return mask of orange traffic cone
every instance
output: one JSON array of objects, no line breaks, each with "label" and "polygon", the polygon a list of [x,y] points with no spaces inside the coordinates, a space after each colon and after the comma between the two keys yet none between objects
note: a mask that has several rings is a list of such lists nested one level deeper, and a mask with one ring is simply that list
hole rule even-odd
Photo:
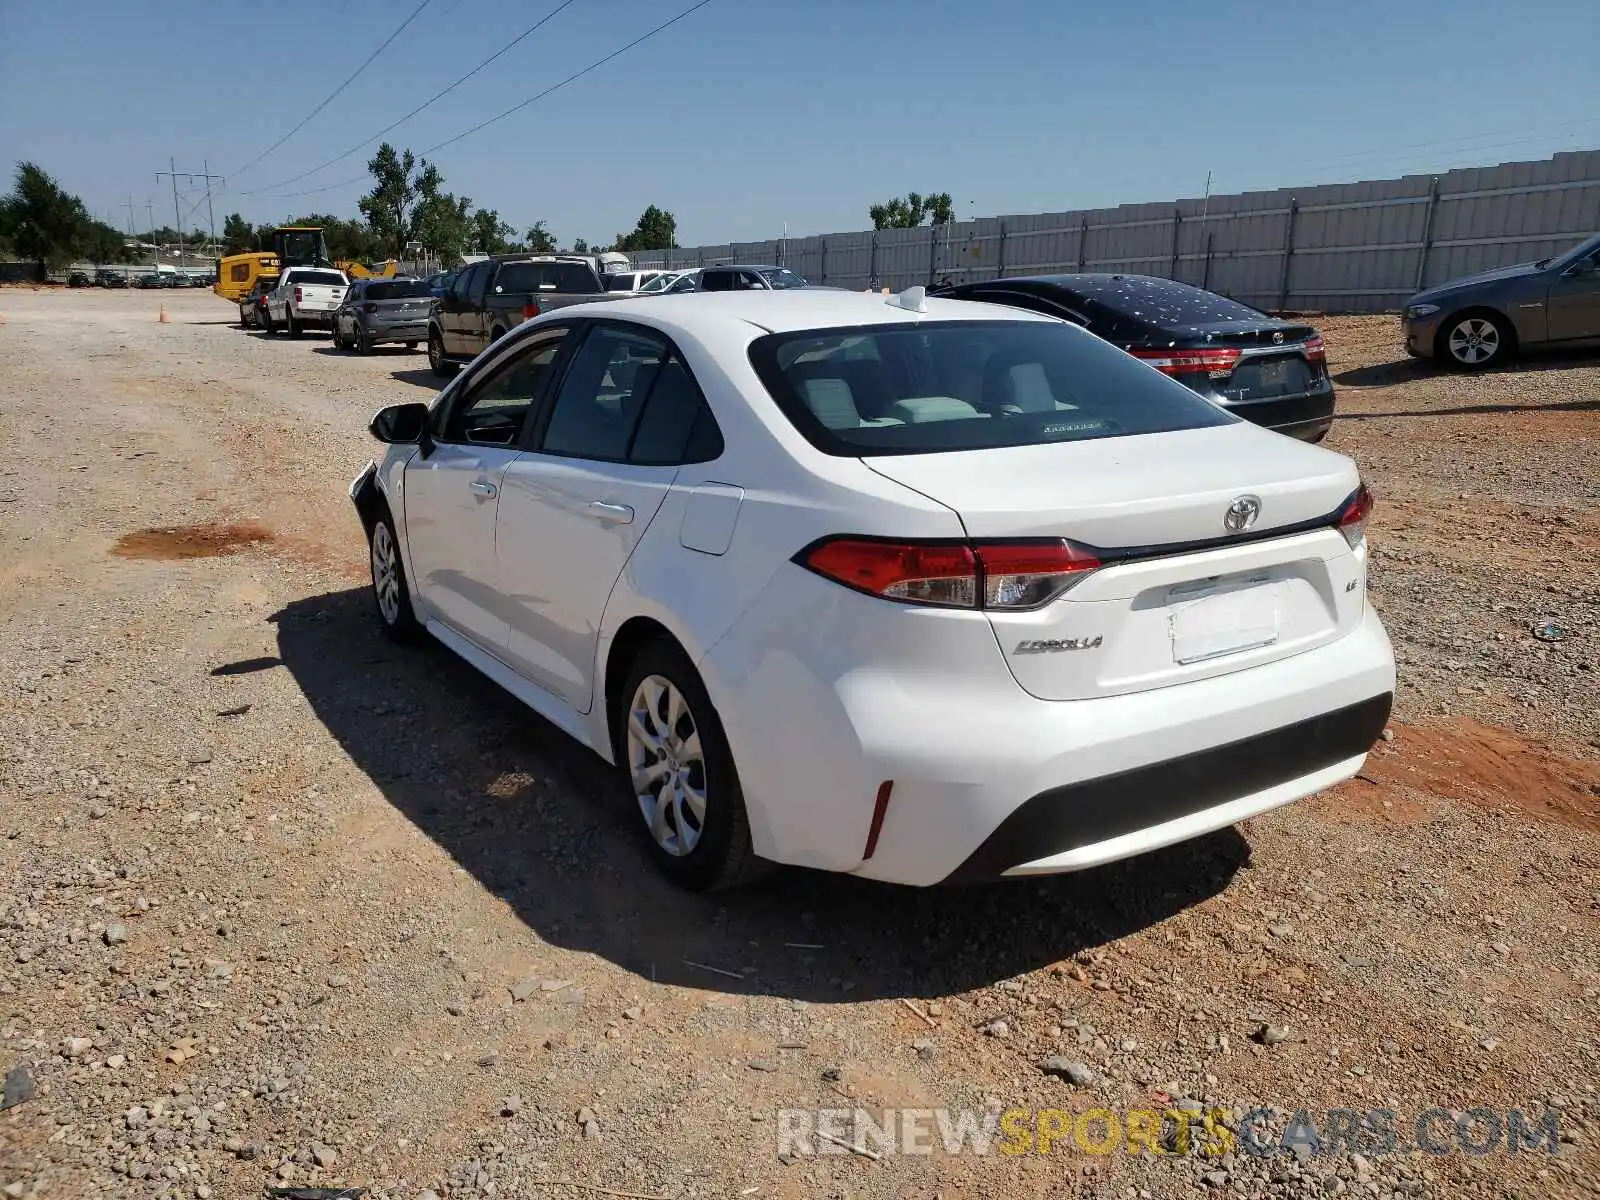
[{"label": "orange traffic cone", "polygon": [[171,319],[165,306],[163,303],[160,307],[158,323],[170,323]]}]

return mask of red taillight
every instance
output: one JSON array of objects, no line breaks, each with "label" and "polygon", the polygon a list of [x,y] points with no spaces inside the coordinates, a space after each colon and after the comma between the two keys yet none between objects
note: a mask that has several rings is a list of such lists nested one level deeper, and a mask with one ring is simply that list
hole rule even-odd
[{"label": "red taillight", "polygon": [[1130,348],[1129,353],[1168,375],[1207,373],[1215,377],[1227,376],[1233,370],[1242,355],[1238,348],[1214,348],[1178,349],[1170,348]]},{"label": "red taillight", "polygon": [[1304,353],[1311,362],[1326,362],[1325,341],[1320,335],[1313,335],[1304,342]]},{"label": "red taillight", "polygon": [[302,288],[298,286],[294,288],[294,299],[296,303],[300,303],[302,300]]},{"label": "red taillight", "polygon": [[538,305],[534,303],[528,303],[523,306],[521,311],[523,320],[527,320],[539,315],[540,309]]},{"label": "red taillight", "polygon": [[799,558],[801,565],[853,589],[904,603],[960,608],[1014,610],[1036,608],[1058,597],[1078,580],[1101,565],[1095,556],[1065,540],[1004,543],[898,542],[841,537],[820,542]]},{"label": "red taillight", "polygon": [[856,590],[914,603],[971,608],[977,607],[977,561],[970,547],[957,543],[901,543],[840,538],[818,544],[804,556],[803,566]]},{"label": "red taillight", "polygon": [[1356,547],[1364,536],[1364,523],[1374,506],[1374,496],[1363,482],[1341,507],[1336,524],[1352,548]]}]

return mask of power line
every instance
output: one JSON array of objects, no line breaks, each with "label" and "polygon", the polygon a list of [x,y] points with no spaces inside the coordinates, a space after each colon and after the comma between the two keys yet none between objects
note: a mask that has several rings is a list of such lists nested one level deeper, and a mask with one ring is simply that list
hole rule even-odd
[{"label": "power line", "polygon": [[422,151],[425,156],[463,139],[523,109],[563,87],[590,73],[708,5],[713,0],[701,0],[622,47],[567,77],[559,82],[497,115]]},{"label": "power line", "polygon": [[353,73],[307,115],[276,142],[235,172],[241,174],[260,162],[282,145],[316,116],[351,84],[418,16],[431,0],[422,0],[415,9],[362,63]]},{"label": "power line", "polygon": [[[610,53],[544,90],[495,116],[422,151],[421,155],[431,154],[489,126],[525,108],[606,64],[710,4],[713,0],[700,0],[695,4],[620,48]],[[332,184],[283,194],[281,198],[291,198],[321,193],[364,182],[370,177],[363,175]]]},{"label": "power line", "polygon": [[319,172],[359,151],[366,146],[388,134],[420,113],[502,56],[568,7],[577,0],[564,0],[556,8],[462,76],[390,125],[323,163],[289,179],[241,193],[241,195],[252,195],[288,186]]}]

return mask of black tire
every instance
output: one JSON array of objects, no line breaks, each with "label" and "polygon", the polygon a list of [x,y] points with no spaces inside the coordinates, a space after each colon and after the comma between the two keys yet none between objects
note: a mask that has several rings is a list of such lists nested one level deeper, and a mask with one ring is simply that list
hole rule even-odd
[{"label": "black tire", "polygon": [[251,326],[249,317],[245,308],[241,305],[240,309],[239,328],[248,330]]},{"label": "black tire", "polygon": [[490,332],[488,345],[492,345],[503,337],[506,331],[499,327],[493,327]]},{"label": "black tire", "polygon": [[354,351],[361,355],[371,355],[373,348],[373,343],[370,333],[361,325],[357,323],[354,328],[352,342]]},{"label": "black tire", "polygon": [[413,340],[405,342],[405,348],[409,351],[414,352],[418,346],[418,342]]},{"label": "black tire", "polygon": [[[409,593],[409,584],[401,556],[393,518],[386,505],[380,502],[375,519],[369,531],[369,568],[372,581],[374,606],[386,636],[397,642],[410,643],[420,639],[422,628],[416,617]],[[392,578],[396,589],[391,602],[387,602],[380,585],[381,559],[392,560]],[[387,539],[388,553],[383,550],[383,539]]]},{"label": "black tire", "polygon": [[1449,368],[1460,371],[1480,371],[1501,365],[1516,353],[1515,332],[1509,321],[1501,314],[1488,310],[1465,310],[1453,315],[1440,325],[1435,342],[1435,359]]},{"label": "black tire", "polygon": [[286,327],[289,338],[297,338],[301,336],[303,327],[301,322],[296,319],[291,310],[286,311]]},{"label": "black tire", "polygon": [[268,336],[275,336],[278,331],[276,324],[273,319],[269,308],[262,310],[261,319],[261,325],[264,333]]},{"label": "black tire", "polygon": [[445,356],[440,333],[436,330],[430,330],[428,336],[428,354],[431,371],[434,375],[443,378],[450,378],[459,368]]},{"label": "black tire", "polygon": [[[621,691],[614,699],[613,728],[619,770],[636,824],[651,857],[661,871],[676,884],[691,891],[717,890],[748,882],[764,873],[771,866],[753,854],[748,817],[734,761],[721,722],[697,672],[683,650],[670,640],[660,639],[646,643],[634,658]],[[696,842],[686,854],[675,854],[664,848],[650,831],[632,782],[628,733],[630,710],[642,683],[653,676],[668,681],[682,698],[701,744],[706,814]]]}]

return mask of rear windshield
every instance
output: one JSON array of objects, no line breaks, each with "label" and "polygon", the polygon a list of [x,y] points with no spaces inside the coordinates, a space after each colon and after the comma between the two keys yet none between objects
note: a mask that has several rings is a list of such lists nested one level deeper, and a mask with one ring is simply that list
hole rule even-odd
[{"label": "rear windshield", "polygon": [[495,286],[505,293],[547,291],[588,294],[601,290],[592,272],[586,266],[576,263],[551,262],[547,263],[512,263],[502,266],[495,280]]},{"label": "rear windshield", "polygon": [[773,334],[756,340],[749,351],[753,365],[781,409],[808,440],[826,453],[844,456],[907,454],[1086,440],[1224,425],[1236,420],[1179,383],[1098,338],[1064,322],[957,322],[870,326]]},{"label": "rear windshield", "polygon": [[289,283],[300,284],[327,285],[342,287],[346,286],[346,279],[340,273],[331,271],[305,270],[296,270],[289,278]]},{"label": "rear windshield", "polygon": [[420,280],[369,283],[364,290],[364,298],[372,300],[386,300],[429,297],[430,291],[427,282]]}]

